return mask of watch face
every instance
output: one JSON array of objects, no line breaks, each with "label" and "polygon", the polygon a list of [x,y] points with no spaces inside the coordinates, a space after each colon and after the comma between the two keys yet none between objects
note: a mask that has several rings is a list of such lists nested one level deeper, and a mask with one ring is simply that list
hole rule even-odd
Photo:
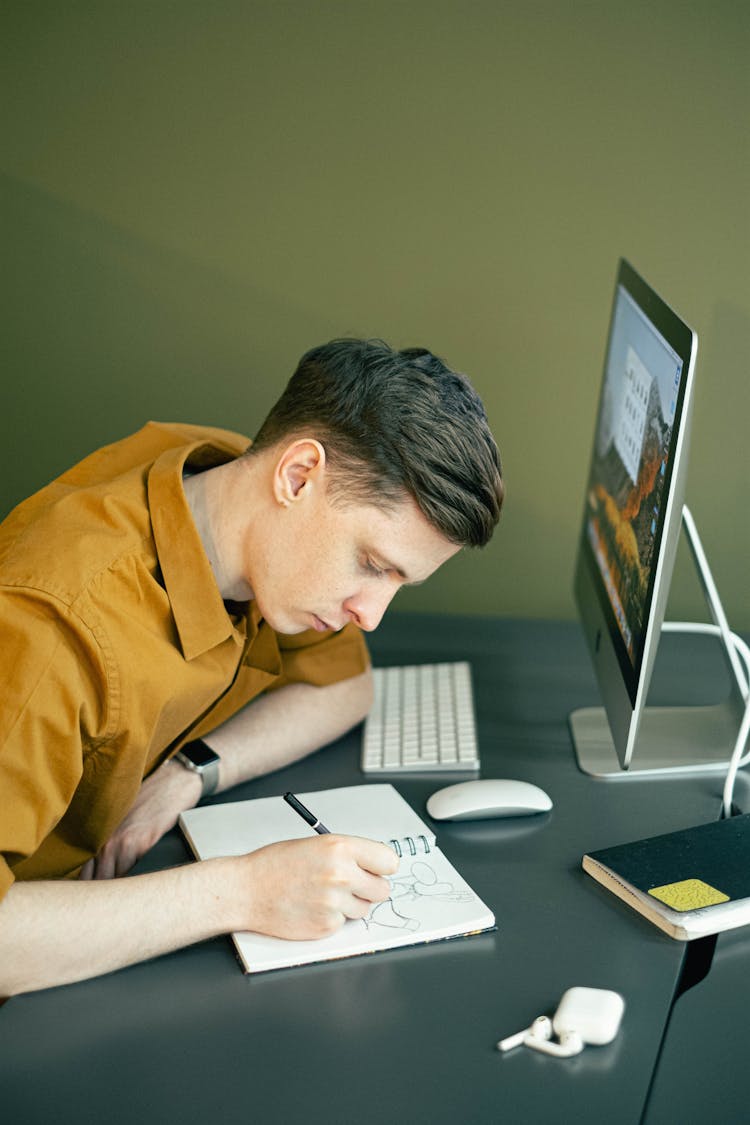
[{"label": "watch face", "polygon": [[206,745],[201,742],[192,742],[183,747],[181,752],[187,756],[198,768],[208,765],[218,760],[217,754]]}]

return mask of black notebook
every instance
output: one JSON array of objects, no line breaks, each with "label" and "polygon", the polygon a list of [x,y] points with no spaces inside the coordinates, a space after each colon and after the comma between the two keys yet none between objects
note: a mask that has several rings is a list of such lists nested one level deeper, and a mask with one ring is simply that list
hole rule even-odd
[{"label": "black notebook", "polygon": [[682,940],[689,940],[750,923],[750,813],[594,852],[583,857],[582,864],[585,871],[672,937]]},{"label": "black notebook", "polygon": [[[495,917],[443,854],[432,832],[391,784],[363,785],[298,795],[301,801],[333,832],[379,839],[391,845],[399,857],[399,869],[391,879],[391,898],[374,906],[362,921],[348,921],[335,934],[313,941],[291,941],[243,931],[232,935],[244,971],[258,972],[468,935],[495,927]],[[314,835],[312,831],[280,796],[246,801],[203,806],[183,813],[178,821],[196,858],[203,859],[246,853],[276,841]]]}]

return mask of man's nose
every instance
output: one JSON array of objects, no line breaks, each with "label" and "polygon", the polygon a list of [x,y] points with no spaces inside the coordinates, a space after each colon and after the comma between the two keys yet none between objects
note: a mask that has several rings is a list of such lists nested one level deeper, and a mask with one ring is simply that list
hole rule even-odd
[{"label": "man's nose", "polygon": [[344,609],[353,621],[364,631],[369,632],[375,630],[379,624],[396,591],[389,582],[387,588],[363,591],[345,600]]}]

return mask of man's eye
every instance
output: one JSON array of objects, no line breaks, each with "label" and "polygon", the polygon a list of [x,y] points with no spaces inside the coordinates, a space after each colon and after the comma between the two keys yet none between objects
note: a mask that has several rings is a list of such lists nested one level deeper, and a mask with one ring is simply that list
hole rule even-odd
[{"label": "man's eye", "polygon": [[376,577],[382,577],[386,572],[375,564],[370,558],[365,560],[365,568],[368,572]]}]

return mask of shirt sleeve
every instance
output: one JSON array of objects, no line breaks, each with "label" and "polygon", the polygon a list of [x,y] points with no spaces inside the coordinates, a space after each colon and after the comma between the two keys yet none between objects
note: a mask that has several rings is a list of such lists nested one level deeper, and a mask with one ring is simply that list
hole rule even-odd
[{"label": "shirt sleeve", "polygon": [[352,623],[335,633],[318,633],[312,630],[294,635],[277,635],[282,665],[281,677],[272,685],[274,689],[288,683],[303,682],[318,686],[324,686],[359,675],[370,667],[370,658],[362,632]]},{"label": "shirt sleeve", "polygon": [[0,792],[3,798],[0,819],[0,897],[4,896],[14,880],[13,868],[33,854],[66,812],[83,772],[83,731],[102,729],[102,666],[97,645],[88,631],[65,606],[35,591],[8,587],[0,589],[0,672],[3,684],[0,712]]}]

